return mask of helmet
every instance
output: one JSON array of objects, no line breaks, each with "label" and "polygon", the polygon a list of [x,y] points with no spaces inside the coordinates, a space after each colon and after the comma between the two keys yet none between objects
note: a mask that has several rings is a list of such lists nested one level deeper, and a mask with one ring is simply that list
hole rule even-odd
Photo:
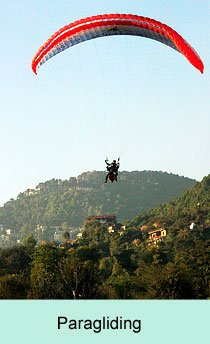
[{"label": "helmet", "polygon": [[113,163],[116,163],[116,160],[113,160]]}]

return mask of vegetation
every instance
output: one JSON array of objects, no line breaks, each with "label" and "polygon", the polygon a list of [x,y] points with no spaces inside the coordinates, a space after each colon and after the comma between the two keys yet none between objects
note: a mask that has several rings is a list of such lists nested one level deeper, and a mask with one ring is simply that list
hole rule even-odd
[{"label": "vegetation", "polygon": [[120,221],[124,221],[130,219],[144,211],[153,208],[159,204],[175,198],[184,190],[194,185],[195,180],[171,174],[160,172],[145,171],[121,172],[119,176],[119,183],[109,184],[104,184],[105,172],[84,172],[77,178],[72,177],[68,180],[61,180],[53,179],[44,183],[40,183],[35,189],[31,189],[19,194],[16,200],[12,199],[0,208],[0,224],[5,228],[10,228],[23,237],[33,233],[36,237],[35,232],[38,224],[44,226],[45,238],[49,240],[51,236],[50,227],[57,226],[63,226],[77,228],[82,226],[86,217],[92,215],[97,215],[111,213],[115,214]]},{"label": "vegetation", "polygon": [[[0,298],[5,299],[25,298],[32,299],[206,299],[210,297],[210,278],[209,259],[210,229],[210,175],[190,189],[186,191],[177,199],[142,214],[127,223],[126,231],[121,230],[110,233],[96,221],[88,222],[86,226],[81,239],[70,243],[66,241],[62,248],[50,243],[40,246],[36,246],[36,242],[31,235],[21,246],[0,250]],[[141,230],[146,226],[151,227],[158,223],[167,230],[167,236],[156,245],[149,244],[147,233]]]}]

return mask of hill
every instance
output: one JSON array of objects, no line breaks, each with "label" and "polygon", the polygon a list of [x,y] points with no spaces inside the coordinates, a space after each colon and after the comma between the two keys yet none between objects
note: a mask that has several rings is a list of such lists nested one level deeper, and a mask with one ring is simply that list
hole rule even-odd
[{"label": "hill", "polygon": [[[185,192],[175,200],[143,213],[127,224],[126,228],[116,228],[110,232],[106,225],[94,220],[87,222],[81,238],[75,241],[67,240],[60,246],[54,242],[50,242],[36,246],[36,241],[32,235],[25,239],[20,245],[10,248],[0,249],[0,299],[26,298],[31,299],[166,299],[208,299],[210,295],[210,274],[209,259],[210,227],[210,175]],[[146,232],[142,232],[142,227],[159,225],[168,233],[162,240],[156,243],[151,242]]]},{"label": "hill", "polygon": [[59,226],[64,222],[67,226],[76,227],[82,226],[86,217],[92,215],[97,215],[111,213],[115,214],[120,221],[130,219],[136,215],[154,207],[161,203],[168,201],[178,196],[184,190],[194,185],[196,181],[185,177],[163,172],[143,171],[121,172],[119,176],[119,182],[112,184],[104,184],[104,178],[105,172],[94,171],[92,172],[85,172],[76,178],[72,177],[67,180],[53,179],[44,183],[40,183],[35,189],[29,189],[18,195],[17,199],[12,199],[0,208],[0,224],[7,228],[24,231],[29,233],[35,229],[38,224],[49,226]]},{"label": "hill", "polygon": [[169,228],[179,228],[179,229],[187,227],[192,223],[194,223],[198,226],[205,226],[209,227],[210,223],[210,175],[203,178],[202,182],[198,182],[192,187],[182,193],[177,199],[161,205],[156,208],[150,210],[141,214],[130,221],[130,225],[136,227],[141,226],[146,224],[149,225],[153,224],[157,222]]}]

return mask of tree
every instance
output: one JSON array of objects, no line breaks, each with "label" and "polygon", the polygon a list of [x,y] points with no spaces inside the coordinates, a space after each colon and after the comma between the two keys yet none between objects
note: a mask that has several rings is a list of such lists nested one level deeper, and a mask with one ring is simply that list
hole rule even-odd
[{"label": "tree", "polygon": [[65,231],[63,235],[63,237],[65,241],[69,240],[70,236],[69,232],[67,231]]},{"label": "tree", "polygon": [[27,250],[29,252],[33,253],[35,247],[37,243],[36,239],[34,238],[33,234],[30,234],[29,236],[25,238],[22,242],[22,244]]},{"label": "tree", "polygon": [[63,252],[60,250],[50,245],[46,245],[37,248],[34,254],[34,258],[32,264],[30,279],[30,290],[28,296],[29,298],[42,299],[58,299],[63,298],[65,294],[64,289],[63,281],[61,276],[59,266]]},{"label": "tree", "polygon": [[0,299],[25,299],[27,295],[27,285],[25,280],[23,274],[7,274],[9,275],[1,276],[0,279]]},{"label": "tree", "polygon": [[5,249],[0,251],[0,271],[2,275],[11,274],[18,274],[22,272],[26,273],[27,274],[30,269],[31,258],[25,246],[14,246],[14,247]]},{"label": "tree", "polygon": [[90,261],[88,258],[89,254],[86,248],[85,252],[81,252],[81,248],[79,254],[76,250],[72,249],[68,253],[63,259],[59,267],[60,271],[65,287],[65,297],[68,298],[81,299],[86,299],[95,298],[96,294],[98,281],[98,276],[97,271],[98,264],[94,262],[92,255]]}]

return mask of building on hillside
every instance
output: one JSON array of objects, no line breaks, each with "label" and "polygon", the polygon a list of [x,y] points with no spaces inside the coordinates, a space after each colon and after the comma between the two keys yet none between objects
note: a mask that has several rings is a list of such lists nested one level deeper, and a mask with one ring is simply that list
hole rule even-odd
[{"label": "building on hillside", "polygon": [[101,225],[106,226],[109,233],[112,233],[117,231],[121,233],[120,234],[125,230],[125,226],[118,222],[117,221],[116,216],[111,214],[106,214],[108,215],[93,216],[89,216],[85,221],[85,225],[86,225],[92,221],[97,222]]},{"label": "building on hillside", "polygon": [[54,241],[57,242],[62,242],[64,239],[64,232],[65,232],[60,226],[56,226],[54,227],[53,227],[55,231],[54,234]]},{"label": "building on hillside", "polygon": [[82,232],[79,232],[76,237],[78,238],[76,239],[81,239],[82,237]]},{"label": "building on hillside", "polygon": [[115,223],[117,224],[114,224],[110,226],[108,226],[108,232],[110,233],[119,232],[121,236],[125,230],[125,225],[124,225],[120,223]]},{"label": "building on hillside", "polygon": [[12,234],[12,230],[10,229],[6,229],[5,231],[7,236],[10,236]]},{"label": "building on hillside", "polygon": [[148,224],[143,225],[140,227],[140,231],[143,233],[148,233],[149,231],[161,228],[161,224],[158,222],[153,223],[155,224],[146,225]]},{"label": "building on hillside", "polygon": [[105,215],[95,216],[90,216],[86,218],[85,223],[86,224],[93,221],[97,222],[102,225],[109,226],[115,225],[117,223],[116,216],[114,215],[109,214]]},{"label": "building on hillside", "polygon": [[192,222],[189,227],[192,231],[195,227],[195,224],[196,223]]},{"label": "building on hillside", "polygon": [[165,229],[163,228],[158,228],[160,229],[155,229],[148,231],[148,235],[149,245],[156,245],[163,240],[164,237],[166,237],[166,233],[167,234]]},{"label": "building on hillside", "polygon": [[14,229],[6,228],[8,229],[3,229],[3,231],[1,231],[0,238],[0,246],[3,247],[11,247],[17,244],[17,235],[15,230]]},{"label": "building on hillside", "polygon": [[28,190],[24,191],[24,195],[28,197],[32,196],[36,194],[37,194],[37,190],[33,189],[26,189]]},{"label": "building on hillside", "polygon": [[54,241],[57,242],[61,242],[59,243],[65,242],[69,240],[74,240],[78,237],[78,233],[82,232],[81,231],[81,228],[69,227],[68,228],[64,230],[61,226],[56,226],[51,228],[54,229]]}]

